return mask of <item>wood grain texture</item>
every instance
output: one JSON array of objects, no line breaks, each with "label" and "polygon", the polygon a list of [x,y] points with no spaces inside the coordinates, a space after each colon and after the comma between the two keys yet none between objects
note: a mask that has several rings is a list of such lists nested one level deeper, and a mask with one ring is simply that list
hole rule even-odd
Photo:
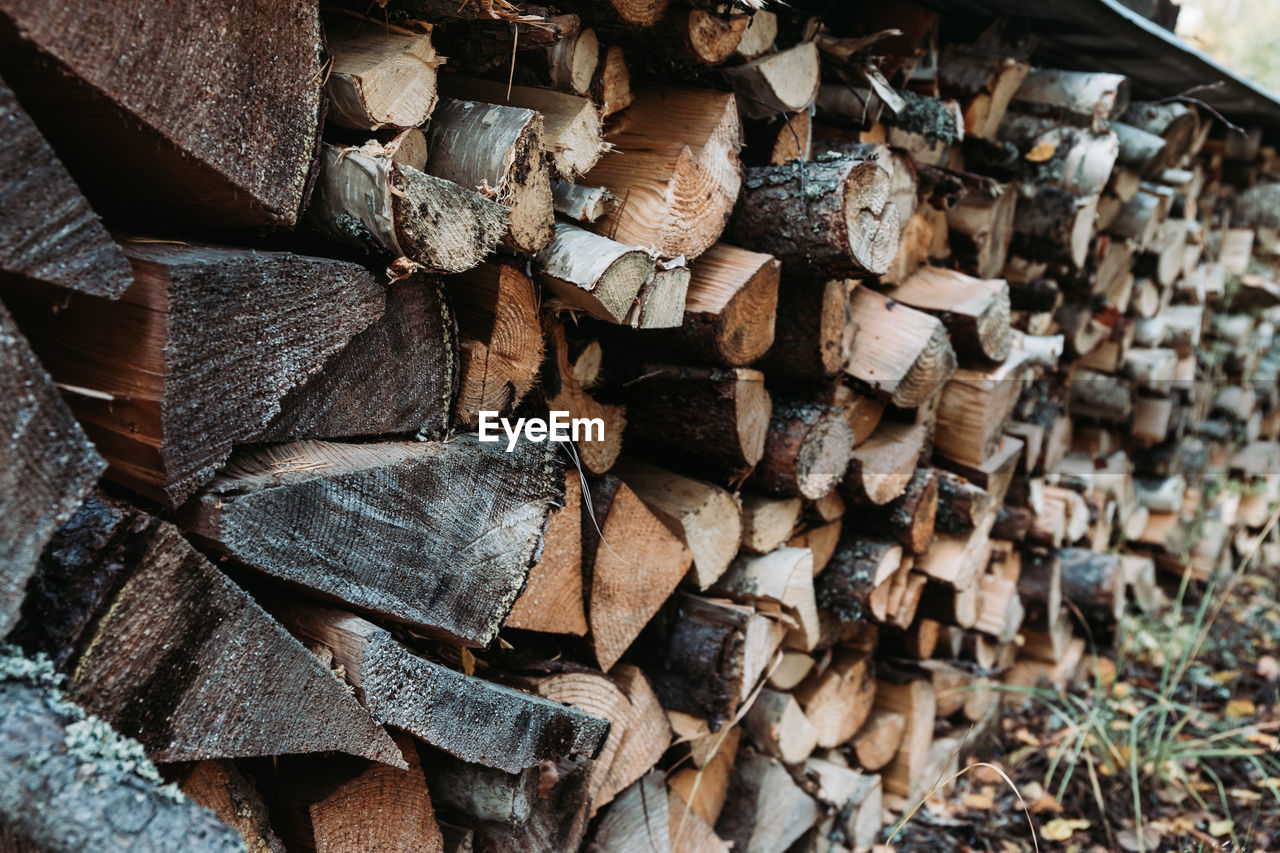
[{"label": "wood grain texture", "polygon": [[280,412],[256,440],[281,441],[298,438],[346,438],[376,435],[402,435],[441,438],[447,430],[459,380],[459,340],[453,311],[439,281],[420,275],[390,284],[382,316],[358,334],[319,371],[280,400]]},{"label": "wood grain texture", "polygon": [[27,581],[35,567],[42,548],[58,527],[70,517],[105,466],[31,350],[9,313],[0,305],[0,430],[5,438],[0,445],[0,634],[7,633],[16,621]]},{"label": "wood grain texture", "polygon": [[284,844],[271,827],[269,813],[261,795],[255,787],[253,781],[240,770],[234,761],[226,759],[210,759],[196,763],[179,782],[182,791],[197,804],[213,811],[223,823],[234,828],[243,839],[246,849],[255,853],[287,853]]},{"label": "wood grain texture", "polygon": [[133,280],[129,265],[72,178],[4,80],[0,78],[0,122],[6,142],[0,153],[0,273],[30,282],[50,284],[88,294],[112,298],[119,296]]},{"label": "wood grain texture", "polygon": [[[132,850],[141,853],[181,850],[193,853],[235,853],[246,850],[242,837],[211,814],[180,795],[176,800],[160,789],[158,776],[149,778],[123,764],[103,760],[90,749],[73,747],[73,731],[90,725],[79,708],[59,699],[50,690],[19,681],[4,681],[0,686],[0,814],[8,841],[25,845],[10,849],[99,851]],[[130,742],[117,737],[104,746],[128,750]],[[38,753],[44,760],[31,761]]]},{"label": "wood grain texture", "polygon": [[460,759],[513,774],[548,761],[556,762],[572,754],[594,759],[599,752],[609,731],[609,722],[536,695],[469,676],[414,654],[395,640],[387,630],[338,610],[297,603],[277,602],[271,607],[288,627],[311,645],[325,646],[376,721],[409,733],[425,743]]},{"label": "wood grain texture", "polygon": [[216,480],[184,509],[181,517],[190,530],[216,548],[259,572],[464,645],[483,646],[493,639],[525,581],[529,566],[536,558],[552,501],[559,498],[561,481],[553,445],[520,441],[511,454],[501,445],[468,434],[443,443],[390,442],[359,445],[301,442],[242,452]]},{"label": "wood grain texture", "polygon": [[55,380],[89,391],[70,396],[72,408],[111,465],[107,476],[173,508],[186,499],[229,457],[233,444],[257,440],[280,410],[280,399],[303,382],[385,311],[385,292],[363,267],[345,262],[280,253],[155,242],[126,242],[122,245],[134,268],[135,282],[119,300],[110,301],[74,294],[62,301],[34,295],[14,305],[15,314]]},{"label": "wood grain texture", "polygon": [[315,0],[257,0],[247,5],[230,0],[172,7],[160,2],[137,3],[113,0],[82,7],[50,2],[7,2],[0,6],[0,68],[89,195],[102,208],[162,219],[176,217],[207,226],[293,226],[306,200],[308,172],[315,156],[322,105],[322,35]]},{"label": "wood grain texture", "polygon": [[156,761],[181,761],[337,750],[379,761],[401,762],[391,740],[323,666],[247,595],[193,549],[174,527],[123,504],[90,498],[52,542],[41,563],[39,589],[46,597],[27,612],[46,620],[24,632],[32,646],[55,655],[74,648],[67,660],[71,695],[129,736],[138,738]]},{"label": "wood grain texture", "polygon": [[566,472],[564,505],[552,511],[546,530],[541,558],[530,568],[528,583],[515,602],[506,622],[507,626],[526,630],[584,636],[588,630],[583,591],[582,558],[582,481],[576,472]]}]

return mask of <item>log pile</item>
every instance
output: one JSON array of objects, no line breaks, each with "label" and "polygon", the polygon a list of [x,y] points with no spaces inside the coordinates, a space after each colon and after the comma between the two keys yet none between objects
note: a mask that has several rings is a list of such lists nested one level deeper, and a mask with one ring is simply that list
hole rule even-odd
[{"label": "log pile", "polygon": [[[1280,492],[1280,193],[1275,150],[1182,102],[1132,102],[1124,76],[1036,66],[1034,48],[993,29],[973,43],[939,44],[937,16],[907,3],[823,20],[786,5],[628,0],[556,4],[390,0],[385,19],[306,1],[202,4],[180,22],[153,0],[132,11],[0,1],[0,110],[15,139],[0,160],[0,415],[7,437],[0,463],[0,629],[28,655],[44,654],[65,677],[65,695],[141,746],[163,776],[259,850],[846,852],[879,844],[885,821],[931,793],[1003,707],[997,684],[1070,683],[1092,636],[1104,642],[1128,609],[1155,610],[1168,584],[1204,582],[1252,550],[1280,564],[1274,514]],[[62,850],[23,792],[101,798],[67,767],[20,762],[74,716],[0,672],[0,731],[10,772],[0,782],[0,839]],[[218,836],[207,814],[164,802],[154,833]],[[99,805],[75,810],[94,838],[118,825]]]}]

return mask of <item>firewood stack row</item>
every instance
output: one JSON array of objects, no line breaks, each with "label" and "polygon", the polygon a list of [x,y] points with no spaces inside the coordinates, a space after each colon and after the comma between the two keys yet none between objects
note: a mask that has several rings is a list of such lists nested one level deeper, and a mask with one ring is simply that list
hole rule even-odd
[{"label": "firewood stack row", "polygon": [[[1034,46],[994,27],[973,43],[940,44],[938,17],[908,3],[876,4],[830,21],[758,2],[565,1],[552,8],[493,0],[405,0],[319,12],[314,2],[77,4],[0,0],[0,106],[10,142],[0,151],[4,484],[0,492],[0,633],[39,664],[9,655],[0,692],[0,836],[60,851],[75,834],[188,850],[851,851],[881,843],[885,824],[951,775],[971,732],[999,721],[1003,684],[1068,683],[1083,664],[1088,631],[1102,642],[1131,605],[1150,611],[1186,571],[1198,583],[1254,551],[1280,564],[1273,519],[1280,462],[1280,195],[1270,192],[1276,150],[1181,101],[1132,102],[1124,76],[1036,67]],[[75,769],[74,711],[50,696],[49,666],[64,674],[64,695],[139,743],[161,774]],[[554,412],[577,423],[567,443],[498,428]],[[160,818],[130,822],[101,805],[141,790]],[[224,823],[149,791],[162,776]]]}]

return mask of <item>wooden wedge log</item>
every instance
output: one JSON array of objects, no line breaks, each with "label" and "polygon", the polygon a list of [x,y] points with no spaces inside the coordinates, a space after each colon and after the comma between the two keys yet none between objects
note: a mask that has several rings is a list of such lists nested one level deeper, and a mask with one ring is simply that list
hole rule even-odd
[{"label": "wooden wedge log", "polygon": [[862,332],[855,337],[846,371],[849,376],[899,407],[912,408],[932,397],[951,377],[956,368],[956,356],[947,335],[945,326],[936,318],[868,288],[858,287],[850,300],[854,322]]},{"label": "wooden wedge log", "polygon": [[325,34],[332,64],[325,78],[325,93],[330,104],[326,119],[342,126],[359,130],[403,129],[421,127],[430,118],[437,103],[436,81],[438,68],[445,60],[437,55],[429,34],[377,26],[343,15],[335,15],[326,20]]},{"label": "wooden wedge log", "polygon": [[537,256],[540,282],[568,307],[584,311],[599,319],[616,324],[625,324],[631,307],[645,282],[653,275],[654,259],[644,251],[563,222],[555,223],[555,240]]}]

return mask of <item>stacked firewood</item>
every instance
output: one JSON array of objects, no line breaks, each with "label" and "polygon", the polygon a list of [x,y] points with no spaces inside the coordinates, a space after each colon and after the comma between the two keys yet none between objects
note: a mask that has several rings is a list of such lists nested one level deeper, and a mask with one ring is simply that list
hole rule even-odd
[{"label": "stacked firewood", "polygon": [[[1280,497],[1280,194],[1270,185],[1276,150],[1180,100],[1132,102],[1124,76],[1036,67],[1034,47],[993,28],[972,44],[940,44],[937,17],[909,3],[881,4],[828,21],[764,3],[403,1],[319,12],[314,2],[70,4],[0,0],[0,106],[10,143],[0,150],[0,422],[0,634],[63,673],[65,695],[140,744],[162,775],[231,828],[148,791],[160,776],[74,772],[71,712],[55,701],[45,663],[0,665],[0,835],[52,851],[79,835],[170,849],[498,851],[848,851],[879,844],[885,823],[944,782],[1008,699],[1000,684],[1068,684],[1130,606],[1154,611],[1168,582],[1205,580],[1254,551],[1280,564],[1272,513]],[[102,805],[143,790],[162,819],[133,821]],[[566,442],[545,441],[550,412],[582,425]]]}]

